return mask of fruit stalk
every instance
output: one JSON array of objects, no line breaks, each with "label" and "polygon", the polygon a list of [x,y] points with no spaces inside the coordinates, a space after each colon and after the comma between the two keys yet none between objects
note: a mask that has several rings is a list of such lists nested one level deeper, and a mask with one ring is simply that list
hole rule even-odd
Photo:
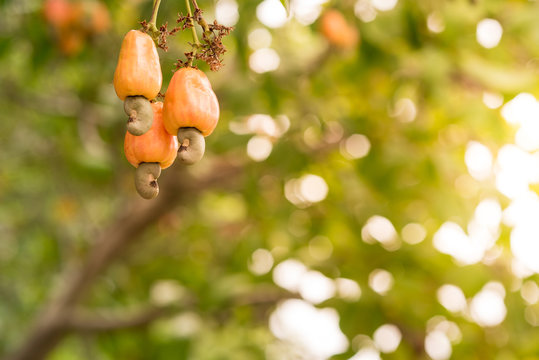
[{"label": "fruit stalk", "polygon": [[156,24],[157,15],[161,0],[154,0],[153,2],[152,13],[149,24],[150,28],[151,31],[154,32],[158,31]]},{"label": "fruit stalk", "polygon": [[193,19],[193,13],[192,13],[190,5],[189,0],[185,0],[186,7],[188,14],[188,20],[191,26],[193,42],[194,42],[192,49],[193,56],[189,58],[188,62],[188,66],[192,67],[193,62],[193,58],[194,59],[199,47],[201,45],[199,40],[198,37],[195,26],[195,23]]}]

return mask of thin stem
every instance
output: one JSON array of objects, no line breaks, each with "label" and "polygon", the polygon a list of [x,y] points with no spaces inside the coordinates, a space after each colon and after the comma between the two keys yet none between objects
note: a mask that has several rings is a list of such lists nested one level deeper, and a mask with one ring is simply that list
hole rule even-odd
[{"label": "thin stem", "polygon": [[195,54],[197,49],[200,44],[196,31],[195,24],[193,20],[193,16],[190,5],[189,0],[185,0],[187,10],[189,18],[189,21],[191,25],[193,40],[196,46],[194,50]]},{"label": "thin stem", "polygon": [[152,31],[157,31],[156,23],[157,15],[161,0],[153,0],[152,14],[150,20],[149,24]]},{"label": "thin stem", "polygon": [[[201,27],[202,27],[204,32],[206,33],[210,31],[209,27],[205,20],[205,19],[200,16],[197,19],[197,21]],[[191,0],[195,9],[195,13],[199,13],[201,12],[196,0]]]}]

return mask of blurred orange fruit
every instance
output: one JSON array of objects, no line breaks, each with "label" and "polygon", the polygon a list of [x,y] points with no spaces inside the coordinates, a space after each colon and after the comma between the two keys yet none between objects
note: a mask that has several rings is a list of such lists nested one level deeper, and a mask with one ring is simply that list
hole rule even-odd
[{"label": "blurred orange fruit", "polygon": [[70,24],[71,20],[72,12],[72,8],[71,3],[66,0],[45,0],[43,7],[43,12],[44,16],[48,23],[58,28],[66,27]]},{"label": "blurred orange fruit", "polygon": [[61,31],[58,39],[59,43],[59,47],[61,51],[64,55],[71,56],[77,55],[82,49],[84,45],[85,41],[84,34],[80,31],[76,29],[66,29],[68,30]]},{"label": "blurred orange fruit", "polygon": [[356,46],[359,40],[359,31],[354,27],[348,24],[344,16],[338,10],[330,9],[323,14],[321,18],[321,31],[325,38],[334,46],[344,49],[350,49]]},{"label": "blurred orange fruit", "polygon": [[92,9],[91,18],[91,29],[94,34],[100,34],[105,32],[109,29],[111,24],[109,12],[107,6],[102,2],[95,2]]},{"label": "blurred orange fruit", "polygon": [[45,0],[43,7],[43,13],[46,20],[53,28],[61,52],[69,56],[76,55],[81,51],[89,36],[101,34],[109,30],[111,24],[110,15],[107,7],[103,2],[94,0],[78,0],[74,1],[64,0]]}]

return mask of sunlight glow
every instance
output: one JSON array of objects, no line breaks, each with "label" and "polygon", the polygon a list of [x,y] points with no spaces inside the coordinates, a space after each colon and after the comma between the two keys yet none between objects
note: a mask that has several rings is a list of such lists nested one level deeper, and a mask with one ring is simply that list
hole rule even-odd
[{"label": "sunlight glow", "polygon": [[264,114],[253,114],[247,118],[247,127],[249,132],[260,135],[264,135],[272,137],[277,135],[277,129],[276,124],[274,120],[270,115]]},{"label": "sunlight glow", "polygon": [[290,6],[290,10],[292,14],[300,24],[305,25],[309,25],[313,23],[319,16],[322,10],[322,4],[326,3],[329,0],[292,0]]},{"label": "sunlight glow", "polygon": [[374,342],[379,350],[384,353],[391,353],[395,351],[398,347],[402,338],[402,334],[398,327],[392,324],[385,324],[381,326],[374,332],[373,337]]},{"label": "sunlight glow", "polygon": [[483,98],[483,102],[488,108],[492,109],[496,109],[503,105],[503,101],[504,101],[503,95],[502,95],[498,93],[494,93],[485,91],[484,90],[482,100]]},{"label": "sunlight glow", "polygon": [[299,207],[302,208],[308,207],[314,203],[319,202],[325,199],[330,189],[324,179],[316,175],[308,174],[296,179],[291,179],[285,183],[285,196],[290,202]]},{"label": "sunlight glow", "polygon": [[284,114],[281,114],[276,116],[274,120],[276,125],[277,131],[276,136],[280,137],[281,136],[289,130],[291,124],[288,116]]},{"label": "sunlight glow", "polygon": [[[504,320],[507,313],[507,310],[504,303],[505,289],[499,284],[488,283],[488,284],[484,286],[482,290],[474,296],[470,303],[470,313],[474,322],[483,327],[490,327],[498,325]],[[500,293],[499,286],[503,289],[503,294]]]},{"label": "sunlight glow", "polygon": [[527,122],[536,122],[539,118],[539,103],[535,97],[532,94],[523,92],[517,95],[503,106],[501,110],[501,114],[508,123],[521,125]]},{"label": "sunlight glow", "polygon": [[312,271],[312,270],[305,273],[301,276],[299,287],[299,292],[302,298],[313,304],[318,304],[327,300],[335,296],[336,288],[334,281],[317,271]]},{"label": "sunlight glow", "polygon": [[278,28],[283,26],[287,21],[287,14],[286,10],[283,6],[279,0],[264,0],[257,6],[256,10],[256,14],[259,21],[266,26],[270,28]]},{"label": "sunlight glow", "polygon": [[356,16],[357,17],[362,21],[366,23],[370,22],[376,19],[377,13],[376,9],[373,7],[372,3],[368,0],[357,0],[354,6],[354,12]]},{"label": "sunlight glow", "polygon": [[402,228],[401,233],[402,239],[407,243],[412,245],[420,243],[426,238],[427,232],[424,226],[418,223],[408,223]]},{"label": "sunlight glow", "polygon": [[375,215],[367,220],[361,231],[362,238],[365,242],[369,243],[373,243],[372,239],[373,240],[377,240],[386,249],[391,251],[396,250],[400,247],[400,241],[398,237],[397,233],[393,225],[390,220],[384,217],[377,215]]},{"label": "sunlight glow", "polygon": [[306,358],[316,360],[324,360],[347,350],[349,343],[347,339],[339,327],[339,314],[334,308],[327,308],[319,309],[308,303],[302,300],[296,299],[290,299],[281,302],[270,316],[269,321],[269,326],[272,333],[278,338],[294,344],[298,349]]},{"label": "sunlight glow", "polygon": [[451,321],[448,321],[445,317],[441,316],[437,316],[430,319],[427,324],[427,332],[439,331],[445,334],[452,344],[458,344],[462,339],[462,333],[460,329],[457,324]]},{"label": "sunlight glow", "polygon": [[427,20],[427,27],[431,32],[436,33],[440,33],[444,31],[445,27],[445,22],[442,16],[439,12],[433,12],[428,15]]},{"label": "sunlight glow", "polygon": [[450,358],[452,351],[452,346],[450,341],[446,334],[441,331],[436,330],[431,332],[427,334],[424,345],[425,351],[431,359],[436,360],[445,360]]},{"label": "sunlight glow", "polygon": [[477,26],[476,33],[476,38],[479,44],[484,47],[489,49],[496,47],[499,43],[501,39],[503,33],[503,29],[500,23],[496,20],[487,18],[480,21]]},{"label": "sunlight glow", "polygon": [[517,131],[515,135],[515,141],[516,145],[529,152],[539,150],[539,117],[538,121],[532,122],[527,122],[523,124]]},{"label": "sunlight glow", "polygon": [[482,259],[485,251],[485,245],[483,239],[475,237],[468,237],[462,228],[458,224],[451,222],[445,222],[433,236],[433,244],[436,249],[442,253],[450,255],[461,264],[466,265],[477,263]]},{"label": "sunlight glow", "polygon": [[396,118],[403,123],[408,123],[414,121],[417,115],[417,109],[415,103],[411,99],[407,98],[402,98],[396,101],[393,111],[389,115]]},{"label": "sunlight glow", "polygon": [[299,289],[301,278],[308,270],[306,266],[298,260],[292,259],[287,259],[276,266],[273,271],[273,279],[274,283],[283,288],[291,292],[297,292]]},{"label": "sunlight glow", "polygon": [[[493,198],[489,198],[481,201],[476,208],[473,217],[468,224],[468,232],[469,246],[476,247],[482,258],[485,259],[486,252],[493,248],[500,234],[500,230],[499,228],[502,217],[502,211],[501,206],[497,200]],[[492,250],[489,254],[490,258],[496,259],[496,252]]]},{"label": "sunlight glow", "polygon": [[345,157],[349,159],[357,159],[365,157],[369,153],[371,146],[369,139],[365,135],[359,134],[353,134],[341,143],[341,154]]},{"label": "sunlight glow", "polygon": [[[273,271],[273,281],[279,286],[286,289],[291,292],[298,292],[303,299],[313,304],[318,304],[336,296],[337,295],[350,301],[356,301],[361,296],[361,290],[354,280],[340,278],[335,281],[318,271],[310,270],[302,263],[294,259],[289,259],[282,262],[275,267]],[[260,254],[264,262],[264,271],[268,272],[273,264],[273,258],[270,253],[266,254],[267,250],[258,249],[265,252]]]},{"label": "sunlight glow", "polygon": [[[511,199],[515,199],[521,197],[529,190],[528,183],[525,177],[519,176],[521,174],[516,174],[509,171],[499,171],[496,177],[496,187],[498,191],[507,197]],[[527,170],[523,168],[523,167],[527,161],[525,159],[519,158],[519,163],[520,167],[519,172],[521,173]]]},{"label": "sunlight glow", "polygon": [[255,161],[260,162],[266,160],[272,152],[273,146],[271,140],[264,136],[255,135],[248,141],[247,148],[247,153],[250,158]]},{"label": "sunlight glow", "polygon": [[522,279],[530,276],[534,274],[534,271],[533,271],[527,267],[517,258],[513,258],[511,262],[511,271],[513,275],[519,279]]},{"label": "sunlight glow", "polygon": [[502,209],[500,203],[496,199],[492,198],[488,198],[481,201],[476,208],[474,214],[473,221],[489,230],[493,234],[497,233],[501,222],[502,216]]},{"label": "sunlight glow", "polygon": [[249,65],[252,70],[257,73],[261,73],[270,72],[275,70],[279,67],[280,63],[280,58],[277,52],[270,48],[262,48],[255,51],[250,55],[249,60]]},{"label": "sunlight glow", "polygon": [[274,260],[271,252],[265,249],[261,248],[256,250],[252,253],[250,261],[248,265],[249,269],[253,274],[258,275],[263,275],[269,272],[274,264]]},{"label": "sunlight glow", "polygon": [[465,156],[465,162],[469,172],[472,177],[479,181],[482,181],[487,179],[491,176],[492,172],[493,158],[492,154],[488,148],[484,145],[478,142],[474,141],[470,141],[467,145]]},{"label": "sunlight glow", "polygon": [[378,350],[372,347],[368,346],[362,348],[351,358],[348,360],[381,360],[380,354]]},{"label": "sunlight glow", "polygon": [[467,309],[467,304],[465,296],[462,290],[458,287],[454,285],[450,284],[445,284],[438,289],[437,294],[437,298],[440,304],[446,308],[449,311],[454,313],[463,312]]},{"label": "sunlight glow", "polygon": [[306,201],[300,197],[299,188],[299,179],[294,178],[289,180],[285,183],[284,189],[284,193],[287,200],[298,207],[303,208],[308,206]]},{"label": "sunlight glow", "polygon": [[150,300],[152,304],[162,306],[173,304],[179,302],[184,295],[186,291],[183,286],[174,280],[160,280],[153,284],[150,290]]},{"label": "sunlight glow", "polygon": [[531,305],[535,304],[539,302],[539,287],[536,282],[532,280],[528,280],[522,284],[520,291],[522,297],[525,301],[527,304]]},{"label": "sunlight glow", "polygon": [[327,184],[324,179],[316,175],[309,174],[301,177],[299,189],[302,198],[311,203],[319,202],[325,199],[328,193],[329,189]]},{"label": "sunlight glow", "polygon": [[537,183],[539,180],[539,167],[537,162],[537,158],[513,144],[506,144],[499,150],[496,163],[496,188],[504,195],[512,199],[525,195],[528,192],[530,183]]},{"label": "sunlight glow", "polygon": [[387,293],[392,287],[394,283],[394,279],[391,273],[385,270],[381,269],[374,269],[369,275],[368,282],[371,289],[382,296],[387,294]]},{"label": "sunlight glow", "polygon": [[353,280],[345,278],[336,278],[335,282],[337,289],[337,296],[349,302],[354,302],[359,300],[361,296],[361,289],[357,282]]},{"label": "sunlight glow", "polygon": [[215,7],[215,17],[218,22],[225,26],[234,26],[238,22],[239,18],[238,5],[235,0],[219,0]]},{"label": "sunlight glow", "polygon": [[535,222],[520,223],[515,226],[511,232],[510,238],[511,250],[513,254],[524,266],[537,273],[539,273],[539,243],[538,239],[539,229],[539,223],[536,218]]},{"label": "sunlight glow", "polygon": [[183,338],[192,336],[197,334],[202,329],[203,325],[203,321],[197,313],[193,312],[184,312],[167,321],[168,332],[172,335],[176,337]]},{"label": "sunlight glow", "polygon": [[267,48],[271,45],[272,41],[272,36],[270,32],[265,28],[256,28],[249,33],[248,38],[248,43],[250,48],[254,50],[265,48]]},{"label": "sunlight glow", "polygon": [[398,1],[399,0],[371,0],[373,7],[380,11],[389,11],[393,9],[396,5]]},{"label": "sunlight glow", "polygon": [[502,217],[505,225],[513,227],[517,226],[519,224],[533,223],[537,221],[537,214],[539,214],[539,196],[534,192],[529,190],[511,201],[510,205],[504,209]]}]

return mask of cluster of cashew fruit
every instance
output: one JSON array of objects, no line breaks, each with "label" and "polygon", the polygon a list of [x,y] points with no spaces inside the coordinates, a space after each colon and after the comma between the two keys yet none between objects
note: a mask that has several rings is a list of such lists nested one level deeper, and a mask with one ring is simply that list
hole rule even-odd
[{"label": "cluster of cashew fruit", "polygon": [[114,87],[119,98],[124,101],[124,109],[128,117],[124,148],[127,160],[136,167],[135,184],[138,193],[145,199],[155,198],[159,192],[157,181],[162,169],[169,167],[177,157],[182,164],[194,164],[202,158],[205,150],[205,137],[211,134],[217,125],[219,114],[219,105],[216,96],[206,75],[198,69],[187,67],[177,70],[172,77],[163,102],[155,101],[162,86],[162,74],[155,43],[149,35],[141,31],[131,30],[126,34],[121,47],[118,63],[114,76]]}]

